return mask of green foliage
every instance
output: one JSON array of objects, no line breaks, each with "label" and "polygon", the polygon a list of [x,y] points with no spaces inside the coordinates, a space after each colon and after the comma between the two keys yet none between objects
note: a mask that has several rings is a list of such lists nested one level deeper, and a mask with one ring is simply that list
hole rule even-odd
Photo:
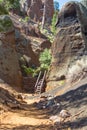
[{"label": "green foliage", "polygon": [[0,4],[0,15],[7,14],[8,14],[7,10],[5,9],[3,5]]},{"label": "green foliage", "polygon": [[20,7],[19,0],[0,0],[0,14],[8,14],[6,13],[10,10],[8,9],[20,9]]},{"label": "green foliage", "polygon": [[27,16],[24,18],[19,19],[20,21],[26,23],[30,20],[29,16]]},{"label": "green foliage", "polygon": [[40,67],[36,68],[28,67],[24,65],[22,65],[23,74],[24,72],[26,76],[31,75],[33,77],[37,76],[41,70],[41,68]]},{"label": "green foliage", "polygon": [[41,30],[41,25],[39,25],[39,26],[41,33],[42,33],[49,39],[51,43],[54,41],[54,36],[56,32],[56,30],[55,26],[58,13],[58,10],[56,10],[53,16],[52,22],[51,25],[51,30],[48,25],[46,28],[46,24],[43,30]]},{"label": "green foliage", "polygon": [[14,0],[14,1],[11,5],[13,9],[20,9],[20,5],[19,0]]},{"label": "green foliage", "polygon": [[48,70],[49,66],[51,62],[51,57],[50,50],[46,49],[45,48],[44,53],[43,51],[40,55],[39,62],[40,60],[40,67],[37,68],[27,67],[24,65],[22,65],[22,68],[25,74],[28,75],[32,75],[30,76],[34,77],[38,75],[40,71]]},{"label": "green foliage", "polygon": [[30,16],[26,16],[25,18],[25,22],[28,22],[30,18],[28,17]]},{"label": "green foliage", "polygon": [[43,51],[40,55],[39,62],[40,60],[40,68],[42,69],[46,69],[47,70],[48,69],[51,62],[51,57],[52,59],[51,54],[49,49],[45,49],[44,52]]},{"label": "green foliage", "polygon": [[7,14],[8,13],[5,7],[4,1],[2,0],[0,0],[0,15]]},{"label": "green foliage", "polygon": [[22,68],[25,74],[28,75],[32,75],[34,78],[35,73],[35,69],[31,68],[32,67],[27,67],[23,65]]},{"label": "green foliage", "polygon": [[0,0],[0,3],[4,2],[2,1],[4,0]]},{"label": "green foliage", "polygon": [[48,39],[52,44],[54,40],[54,35],[49,29],[45,28],[42,30],[40,30],[42,34],[44,34]]},{"label": "green foliage", "polygon": [[13,28],[13,25],[11,19],[7,16],[9,15],[3,15],[5,16],[1,15],[0,18],[0,32],[8,31],[9,30]]},{"label": "green foliage", "polygon": [[55,11],[55,12],[52,19],[51,30],[53,33],[54,35],[56,32],[56,27],[55,26],[58,13],[58,11]]},{"label": "green foliage", "polygon": [[8,0],[5,5],[6,9],[9,10],[10,8],[15,9],[20,9],[20,7],[19,0]]}]

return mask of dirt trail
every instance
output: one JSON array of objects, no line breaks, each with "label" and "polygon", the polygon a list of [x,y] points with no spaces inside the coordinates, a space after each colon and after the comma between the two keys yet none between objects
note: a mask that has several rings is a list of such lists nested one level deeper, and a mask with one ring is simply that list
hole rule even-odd
[{"label": "dirt trail", "polygon": [[[38,99],[34,100],[36,99],[28,99],[24,100],[19,99],[18,102],[20,104],[16,104],[19,105],[14,107],[14,101],[16,101],[17,97],[17,95],[18,95],[22,94],[23,98],[25,95],[29,97],[29,96],[31,97],[32,96],[28,94],[20,93],[16,92],[15,90],[6,85],[6,87],[4,84],[0,84],[0,91],[1,89],[0,98],[0,130],[51,130],[53,128],[48,119],[49,119],[49,116],[47,116],[47,112],[46,110],[42,111],[44,110],[38,110],[38,109],[34,107],[33,103],[36,102],[38,102]],[[16,98],[11,97],[14,93],[14,97],[16,97]],[[4,105],[3,102],[2,104],[3,100],[5,100]],[[9,102],[11,99],[12,101],[13,102]],[[6,98],[7,95],[7,100]],[[8,101],[9,103],[7,103]],[[11,107],[13,108],[10,108]]]},{"label": "dirt trail", "polygon": [[[20,93],[19,93],[10,87],[8,85],[7,88],[4,84],[0,84],[0,130],[55,130],[52,124],[53,123],[49,121],[49,117],[55,113],[55,115],[57,111],[57,114],[60,110],[55,108],[49,110],[50,109],[40,109],[36,108],[34,103],[37,102],[39,102],[39,97],[38,99],[32,98],[31,99],[32,95],[28,94]],[[81,111],[84,111],[71,120],[69,124],[62,129],[57,129],[60,130],[87,130],[87,91],[87,78],[83,80],[74,85],[73,88],[66,87],[66,91],[64,87],[64,94],[63,94],[60,96],[56,97],[56,101],[58,101],[58,103],[61,103],[60,109],[66,109],[72,114],[70,115],[74,115]],[[24,97],[28,97],[29,98],[24,98],[22,99],[17,96],[21,94],[23,98]],[[14,101],[18,100],[16,108],[14,105]],[[63,91],[62,89],[58,92],[62,93]],[[3,104],[4,109],[2,109],[1,105]],[[3,100],[5,100],[4,104],[3,101]],[[13,94],[13,98],[12,96]],[[11,101],[12,99],[12,103]],[[9,106],[10,104],[10,108]],[[52,108],[52,106],[50,107]],[[58,94],[59,96],[59,93]],[[10,103],[7,103],[8,102]],[[64,129],[65,128],[67,129]]]},{"label": "dirt trail", "polygon": [[48,119],[48,118],[45,113],[45,112],[37,110],[33,107],[31,106],[29,106],[28,110],[14,110],[6,112],[2,114],[1,115],[1,123],[0,130],[22,130],[20,129],[27,130],[43,130],[41,129],[46,130],[44,129],[49,130],[51,129],[51,124],[49,124]]}]

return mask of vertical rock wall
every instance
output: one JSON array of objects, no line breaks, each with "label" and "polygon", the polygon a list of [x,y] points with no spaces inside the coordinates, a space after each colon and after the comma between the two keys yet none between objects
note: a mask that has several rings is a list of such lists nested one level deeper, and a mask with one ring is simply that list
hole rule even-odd
[{"label": "vertical rock wall", "polygon": [[[22,77],[20,69],[18,60],[17,55],[15,48],[15,33],[13,28],[9,30],[9,27],[8,30],[4,31],[5,32],[0,32],[0,79],[1,79],[5,82],[11,85],[11,86],[20,87],[22,86]],[[9,18],[7,19],[10,19],[9,16],[5,16],[7,17]],[[3,22],[5,19],[5,17],[4,17]],[[5,27],[3,26],[2,26],[3,28]]]},{"label": "vertical rock wall", "polygon": [[86,27],[87,29],[87,16],[85,15],[87,12],[85,8],[82,4],[75,2],[69,2],[65,4],[59,13],[58,17],[58,21],[56,25],[57,27],[57,33],[53,44],[52,45],[52,62],[49,73],[48,72],[47,83],[47,90],[59,86],[58,81],[62,79],[66,79],[66,77],[69,67],[73,66],[77,60],[81,58],[81,56],[85,55],[85,53],[87,50],[87,35],[86,31],[87,33]]},{"label": "vertical rock wall", "polygon": [[[22,12],[27,14],[30,18],[36,21],[41,21],[42,19],[44,7],[44,2],[45,0],[23,0],[25,1],[20,0],[20,4],[21,10]],[[54,9],[53,0],[46,0],[46,20],[47,23],[51,23],[52,18],[54,13]]]},{"label": "vertical rock wall", "polygon": [[46,21],[47,23],[51,23],[54,12],[54,5],[53,0],[46,0]]}]

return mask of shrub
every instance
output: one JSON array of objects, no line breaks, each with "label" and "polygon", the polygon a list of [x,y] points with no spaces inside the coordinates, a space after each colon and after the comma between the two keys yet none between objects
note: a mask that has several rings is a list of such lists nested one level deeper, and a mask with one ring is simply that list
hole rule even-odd
[{"label": "shrub", "polygon": [[3,0],[0,0],[0,14],[3,13],[1,14],[6,14],[9,10],[10,9],[20,9],[20,7],[19,0],[5,0],[7,1]]},{"label": "shrub", "polygon": [[11,20],[9,16],[7,15],[3,15],[5,16],[1,15],[0,18],[0,32],[8,31],[12,29],[13,29],[13,25]]},{"label": "shrub", "polygon": [[26,17],[22,19],[21,17],[20,21],[26,23],[30,20],[29,16],[26,16]]},{"label": "shrub", "polygon": [[56,27],[55,26],[58,13],[58,11],[55,11],[55,12],[52,19],[51,30],[53,33],[54,35],[56,32]]},{"label": "shrub", "polygon": [[43,73],[44,70],[48,70],[49,67],[51,62],[51,54],[49,49],[45,49],[44,52],[41,53],[39,59],[40,62],[40,66],[36,68],[30,67],[28,67],[24,65],[22,65],[22,70],[24,74],[28,76],[29,75],[31,75],[33,77],[37,76],[41,70]]},{"label": "shrub", "polygon": [[35,69],[31,68],[33,67],[28,67],[24,65],[22,65],[23,74],[24,72],[26,76],[27,74],[27,76],[30,75],[34,77],[35,75]]}]

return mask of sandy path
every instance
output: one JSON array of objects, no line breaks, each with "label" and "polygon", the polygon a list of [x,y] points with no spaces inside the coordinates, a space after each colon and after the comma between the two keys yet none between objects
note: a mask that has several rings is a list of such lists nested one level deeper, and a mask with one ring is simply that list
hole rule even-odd
[{"label": "sandy path", "polygon": [[39,110],[32,105],[30,104],[35,101],[33,100],[28,100],[27,103],[28,103],[26,107],[28,109],[24,110],[20,110],[20,108],[18,111],[18,109],[5,112],[0,115],[0,130],[23,130],[21,129],[26,130],[51,130],[51,125],[49,121],[49,117],[46,115],[46,111],[40,110]]}]

